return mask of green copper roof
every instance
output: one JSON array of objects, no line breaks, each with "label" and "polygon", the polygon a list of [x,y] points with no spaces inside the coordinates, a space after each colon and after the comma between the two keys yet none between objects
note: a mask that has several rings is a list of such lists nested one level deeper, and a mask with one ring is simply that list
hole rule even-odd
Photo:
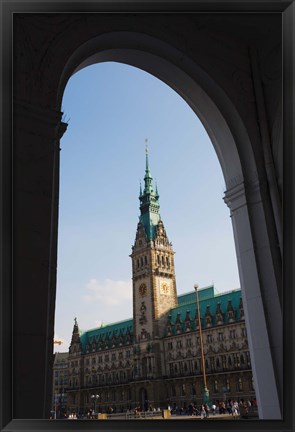
[{"label": "green copper roof", "polygon": [[[211,286],[199,289],[198,290],[198,295],[199,301],[206,299],[211,298],[214,296],[214,286]],[[196,302],[196,295],[195,291],[194,291],[184,294],[178,296],[178,303],[180,304],[184,304],[194,302]]]},{"label": "green copper roof", "polygon": [[[86,344],[96,343],[96,351],[101,343],[101,349],[112,348],[112,341],[114,337],[116,348],[118,345],[120,336],[122,340],[122,344],[126,346],[128,337],[131,346],[133,342],[133,319],[126,320],[109,324],[85,331],[80,331],[80,338],[82,345],[82,351],[86,353]],[[224,323],[228,323],[227,313],[227,309],[230,301],[234,311],[234,318],[240,320],[240,311],[239,309],[241,297],[241,290],[239,289],[219,294],[215,294],[213,285],[199,290],[198,289],[199,304],[202,323],[202,327],[205,327],[205,315],[208,305],[212,318],[212,326],[216,326],[216,310],[219,303]],[[196,295],[194,291],[178,296],[178,305],[169,311],[170,320],[172,327],[172,334],[176,333],[175,325],[177,320],[181,322],[182,330],[185,331],[185,319],[189,316],[191,323],[191,329],[195,331],[196,305]]]},{"label": "green copper roof", "polygon": [[143,224],[148,240],[152,240],[155,238],[156,226],[160,220],[159,207],[160,209],[159,200],[159,196],[158,191],[156,186],[156,192],[154,192],[152,183],[152,179],[149,168],[148,152],[146,148],[146,167],[144,181],[145,186],[143,192],[140,186],[140,194],[139,198],[140,202],[140,211],[141,213],[139,219],[142,224]]},{"label": "green copper roof", "polygon": [[[211,296],[206,295],[211,291],[213,294],[213,287],[208,287],[205,291],[202,298],[202,289],[198,290],[201,321],[201,325],[205,327],[205,315],[208,305],[210,313],[212,316],[212,326],[216,325],[216,316],[215,316],[218,303],[219,302],[223,317],[224,324],[228,323],[227,314],[227,310],[230,300],[232,307],[233,305],[235,319],[240,319],[240,315],[239,308],[241,296],[241,290],[239,289]],[[196,307],[196,295],[194,291],[187,294],[183,295],[179,305],[170,310],[169,314],[171,323],[173,328],[173,334],[175,331],[175,325],[177,318],[182,323],[184,331],[185,325],[185,320],[189,312],[189,317],[192,322],[192,329],[195,329]],[[188,301],[183,301],[185,299]]]},{"label": "green copper roof", "polygon": [[80,331],[80,338],[82,345],[82,351],[86,352],[85,351],[87,342],[91,344],[94,342],[99,342],[99,340],[105,341],[107,339],[112,340],[113,336],[117,337],[118,339],[121,334],[123,337],[123,342],[126,342],[126,337],[129,331],[132,342],[133,328],[133,319],[128,319],[126,320],[109,324],[92,329],[85,331]]}]

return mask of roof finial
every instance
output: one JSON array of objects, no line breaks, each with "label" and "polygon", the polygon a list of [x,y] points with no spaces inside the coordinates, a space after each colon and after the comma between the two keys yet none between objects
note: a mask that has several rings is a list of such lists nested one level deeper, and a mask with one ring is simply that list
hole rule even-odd
[{"label": "roof finial", "polygon": [[140,198],[142,195],[142,189],[141,180],[140,183]]},{"label": "roof finial", "polygon": [[156,199],[159,199],[159,195],[158,191],[157,182],[155,182],[155,195]]},{"label": "roof finial", "polygon": [[145,150],[146,154],[146,173],[149,174],[149,168],[148,155],[148,151],[149,151],[147,143],[148,141],[147,137],[145,140],[146,146]]}]

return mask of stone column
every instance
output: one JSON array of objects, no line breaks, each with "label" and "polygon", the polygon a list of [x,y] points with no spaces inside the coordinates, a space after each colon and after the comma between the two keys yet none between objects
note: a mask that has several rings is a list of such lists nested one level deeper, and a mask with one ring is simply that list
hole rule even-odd
[{"label": "stone column", "polygon": [[27,104],[15,102],[14,108],[13,191],[13,300],[14,312],[13,316],[14,386],[14,418],[49,418],[52,400],[52,378],[54,323],[57,255],[57,232],[59,173],[59,140],[67,126],[61,122],[61,113]]},{"label": "stone column", "polygon": [[225,193],[225,200],[231,211],[235,242],[244,308],[254,381],[260,419],[282,419],[281,402],[283,377],[282,372],[282,355],[283,351],[282,340],[282,313],[278,293],[278,288],[276,280],[273,260],[267,228],[267,223],[264,211],[260,186],[257,182],[247,186],[247,193],[245,190],[244,183],[240,183]]}]

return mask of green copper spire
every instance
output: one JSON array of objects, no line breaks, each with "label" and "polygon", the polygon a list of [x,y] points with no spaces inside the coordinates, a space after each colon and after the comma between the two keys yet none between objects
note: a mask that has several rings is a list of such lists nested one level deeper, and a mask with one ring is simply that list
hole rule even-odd
[{"label": "green copper spire", "polygon": [[159,210],[160,205],[158,200],[159,198],[158,192],[156,187],[156,193],[154,193],[151,174],[149,168],[148,149],[146,145],[146,166],[145,175],[144,179],[145,185],[143,192],[140,191],[140,197],[139,195],[140,205],[140,211],[141,213],[139,218],[145,229],[148,240],[154,240],[155,236],[155,229],[160,219]]},{"label": "green copper spire", "polygon": [[145,182],[145,187],[144,191],[147,193],[151,193],[153,192],[152,185],[152,178],[149,169],[148,151],[148,147],[146,145],[146,167],[144,180]]}]

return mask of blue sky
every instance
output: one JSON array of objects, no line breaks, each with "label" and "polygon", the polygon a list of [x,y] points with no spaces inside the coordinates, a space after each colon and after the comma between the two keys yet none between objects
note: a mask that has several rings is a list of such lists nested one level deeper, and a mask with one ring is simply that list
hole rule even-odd
[{"label": "blue sky", "polygon": [[214,283],[216,291],[221,292],[240,288],[230,214],[222,199],[225,188],[221,169],[212,144],[198,117],[177,93],[161,81],[149,74],[136,68],[113,62],[108,62],[87,67],[71,77],[65,90],[63,101],[64,120],[68,122],[68,129],[61,141],[61,166],[60,189],[57,290],[55,326],[55,337],[63,342],[62,346],[55,345],[55,351],[68,351],[75,316],[81,329],[93,328],[103,323],[114,322],[132,317],[131,248],[134,241],[139,212],[139,186],[145,174],[145,139],[148,138],[150,168],[152,176],[157,182],[160,199],[160,212],[168,236],[174,247],[177,288],[179,294],[192,290],[195,283],[202,287]]}]

